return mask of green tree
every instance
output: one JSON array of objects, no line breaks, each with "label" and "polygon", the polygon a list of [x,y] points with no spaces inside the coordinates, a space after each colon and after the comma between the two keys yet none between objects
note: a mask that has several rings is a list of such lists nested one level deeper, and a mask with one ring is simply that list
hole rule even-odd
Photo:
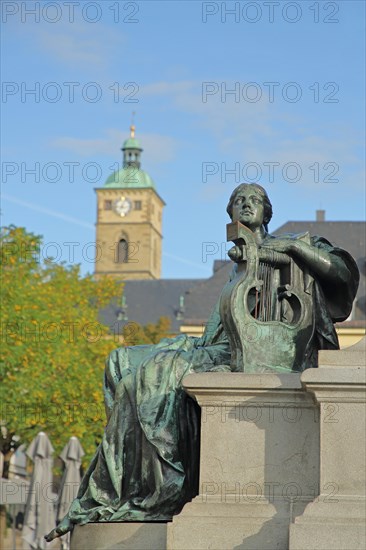
[{"label": "green tree", "polygon": [[101,387],[105,357],[116,345],[114,339],[108,336],[108,328],[98,323],[98,310],[108,304],[112,298],[121,293],[121,286],[108,277],[95,282],[91,276],[81,277],[78,266],[65,266],[49,261],[43,266],[38,260],[42,243],[40,237],[26,232],[23,228],[11,226],[3,229],[0,237],[1,255],[1,360],[0,364],[1,396],[0,420],[6,425],[1,441],[1,449],[5,455],[11,450],[12,438],[16,434],[22,442],[29,443],[40,430],[46,431],[58,453],[72,435],[79,437],[86,453],[85,462],[90,459],[102,435],[105,418]]},{"label": "green tree", "polygon": [[0,449],[8,459],[11,455],[15,435],[19,437],[19,442],[28,443],[43,429],[49,436],[57,455],[73,434],[79,438],[85,451],[84,465],[89,462],[103,433],[105,418],[102,388],[104,364],[109,352],[118,346],[157,343],[162,338],[170,335],[170,319],[162,317],[156,324],[141,326],[136,323],[129,323],[121,338],[115,331],[115,327],[103,326],[98,320],[98,312],[121,294],[121,284],[108,277],[95,281],[92,276],[81,277],[79,266],[67,266],[48,261],[41,265],[39,261],[42,244],[42,238],[28,232],[23,228],[11,226],[0,231],[1,339],[0,372],[0,420],[5,428],[0,435]]},{"label": "green tree", "polygon": [[164,338],[173,336],[171,332],[171,320],[167,317],[160,317],[156,324],[152,323],[149,323],[145,325],[141,325],[137,323],[131,322],[127,323],[122,331],[122,340],[125,345],[155,344]]}]

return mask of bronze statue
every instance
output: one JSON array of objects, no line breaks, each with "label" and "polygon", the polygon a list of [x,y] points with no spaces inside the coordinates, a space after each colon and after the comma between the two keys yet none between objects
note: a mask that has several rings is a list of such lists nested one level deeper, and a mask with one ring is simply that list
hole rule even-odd
[{"label": "bronze statue", "polygon": [[[317,366],[317,349],[338,349],[338,342],[333,322],[348,318],[358,284],[358,272],[355,262],[348,253],[333,246],[323,238],[291,235],[275,237],[268,234],[267,227],[272,215],[272,206],[264,189],[256,184],[241,184],[232,193],[227,209],[234,225],[229,227],[229,237],[236,245],[229,253],[235,263],[232,273],[212,314],[202,337],[198,338],[180,335],[172,339],[163,339],[159,344],[115,349],[107,360],[104,383],[105,404],[108,421],[102,441],[82,481],[78,495],[63,521],[45,538],[49,541],[71,530],[74,524],[103,521],[154,521],[169,520],[182,509],[183,505],[197,494],[200,415],[199,406],[183,391],[182,380],[187,374],[197,372],[242,370],[251,372],[264,371],[300,370]],[[268,326],[274,335],[270,345],[274,350],[269,361],[264,361],[259,349],[268,349]],[[248,326],[260,326],[259,345],[254,346]],[[274,327],[289,330],[288,341],[274,331]]]}]

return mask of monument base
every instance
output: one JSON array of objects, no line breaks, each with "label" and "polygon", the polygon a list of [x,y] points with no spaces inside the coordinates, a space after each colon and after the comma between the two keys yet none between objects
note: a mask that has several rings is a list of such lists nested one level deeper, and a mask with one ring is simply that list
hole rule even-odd
[{"label": "monument base", "polygon": [[350,497],[346,498],[342,498],[336,499],[331,499],[325,503],[319,500],[309,504],[301,517],[296,518],[295,523],[290,526],[290,550],[307,550],[310,548],[316,548],[316,550],[343,550],[347,549],[352,550],[363,550],[365,547],[365,519],[366,513],[365,500]]},{"label": "monument base", "polygon": [[319,369],[307,369],[300,377],[308,393],[313,394],[320,407],[321,446],[320,451],[320,495],[306,507],[303,515],[296,518],[294,523],[290,526],[290,550],[303,550],[311,548],[318,550],[358,550],[366,548],[366,500],[365,496],[366,448],[366,399],[365,338],[357,344],[344,350],[324,350],[319,353]]},{"label": "monument base", "polygon": [[174,517],[172,523],[168,525],[167,544],[167,550],[206,550],[212,548],[223,550],[287,550],[289,543],[288,527],[293,517],[302,513],[309,500],[301,499],[295,501],[286,501],[281,498],[270,501],[264,498],[250,502],[240,502],[234,497],[223,502],[213,498],[209,498],[203,502],[199,495],[192,502],[187,504],[179,515]]},{"label": "monument base", "polygon": [[311,396],[302,389],[299,374],[200,373],[187,376],[182,383],[190,395],[196,399],[202,409],[199,495],[191,502],[186,504],[180,514],[174,517],[167,529],[167,550],[205,550],[209,548],[224,550],[289,550],[289,526],[319,492],[319,433],[318,410]]},{"label": "monument base", "polygon": [[91,523],[81,526],[75,526],[71,539],[71,543],[70,550],[162,550],[166,550],[167,526],[167,522],[151,522],[147,523],[139,522],[124,523],[110,522],[102,522],[98,523]]}]

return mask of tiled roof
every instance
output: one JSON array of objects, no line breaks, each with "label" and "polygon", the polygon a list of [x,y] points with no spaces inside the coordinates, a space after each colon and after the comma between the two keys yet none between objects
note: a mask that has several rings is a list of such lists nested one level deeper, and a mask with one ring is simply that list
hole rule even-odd
[{"label": "tiled roof", "polygon": [[[159,280],[130,280],[124,281],[124,287],[123,294],[127,305],[126,312],[127,318],[121,324],[136,322],[142,325],[150,323],[156,323],[160,317],[167,317],[171,319],[171,329],[173,333],[178,333],[182,321],[179,317],[178,313],[180,302],[180,297],[185,295],[187,290],[201,281],[200,279],[163,279]],[[118,319],[118,315],[123,309],[119,302],[116,301],[100,311],[100,321],[110,327],[115,327]]]},{"label": "tiled roof", "polygon": [[187,293],[185,302],[186,306],[185,310],[185,324],[191,325],[200,324],[205,324],[209,317],[218,299],[225,284],[229,279],[230,273],[234,264],[230,261],[221,261],[219,266],[217,263],[214,267],[218,267],[211,277],[198,283],[190,289]]}]

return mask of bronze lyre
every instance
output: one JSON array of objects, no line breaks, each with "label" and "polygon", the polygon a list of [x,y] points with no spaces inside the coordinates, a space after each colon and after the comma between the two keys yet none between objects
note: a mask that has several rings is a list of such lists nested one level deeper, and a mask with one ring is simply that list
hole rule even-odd
[{"label": "bronze lyre", "polygon": [[[301,371],[307,346],[313,335],[313,279],[304,265],[285,254],[274,251],[268,248],[258,246],[251,230],[239,222],[234,222],[227,225],[227,239],[236,244],[228,253],[231,259],[237,264],[234,277],[224,287],[220,302],[220,312],[223,325],[231,346],[231,367],[233,371],[254,373],[259,372],[278,372]],[[296,237],[310,243],[309,233]]]}]

